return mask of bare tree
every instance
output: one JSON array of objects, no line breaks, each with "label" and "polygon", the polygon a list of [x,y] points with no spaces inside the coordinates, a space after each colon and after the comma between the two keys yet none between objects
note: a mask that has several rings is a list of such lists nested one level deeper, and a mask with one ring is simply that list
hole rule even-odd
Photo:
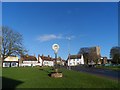
[{"label": "bare tree", "polygon": [[84,47],[86,48],[81,48],[79,52],[77,53],[79,54],[83,54],[84,59],[86,64],[93,62],[92,61],[96,63],[97,65],[99,58],[100,60],[101,55],[98,55],[96,51],[96,48],[94,47]]},{"label": "bare tree", "polygon": [[110,51],[110,58],[112,58],[112,62],[117,64],[120,63],[120,47],[116,46],[114,47],[112,47]]},{"label": "bare tree", "polygon": [[2,36],[0,36],[0,47],[2,44]]},{"label": "bare tree", "polygon": [[82,47],[78,53],[79,54],[83,54],[85,64],[88,64],[89,60],[89,48],[84,47],[83,49]]},{"label": "bare tree", "polygon": [[98,61],[101,57],[101,55],[98,55],[95,49],[96,48],[90,48],[90,53],[89,54],[90,60],[94,61],[97,65]]},{"label": "bare tree", "polygon": [[24,49],[22,39],[23,41],[22,35],[20,33],[16,32],[11,29],[7,27],[2,27],[2,58],[3,60],[7,57],[11,55],[21,55],[25,53],[26,52],[28,51]]},{"label": "bare tree", "polygon": [[2,27],[0,27],[0,56],[1,58],[1,54],[2,46]]}]

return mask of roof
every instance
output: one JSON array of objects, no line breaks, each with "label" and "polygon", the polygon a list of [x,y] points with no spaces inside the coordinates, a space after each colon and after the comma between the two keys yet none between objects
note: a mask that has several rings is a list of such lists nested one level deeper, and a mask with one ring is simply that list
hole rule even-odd
[{"label": "roof", "polygon": [[34,56],[25,55],[20,57],[23,59],[21,60],[26,61],[37,61],[37,58]]},{"label": "roof", "polygon": [[81,59],[81,54],[77,54],[79,55],[72,55],[68,56],[68,60],[69,58],[72,59]]},{"label": "roof", "polygon": [[42,60],[50,61],[54,61],[52,60],[54,59],[48,56],[40,56]]},{"label": "roof", "polygon": [[14,61],[18,61],[18,57],[16,56],[8,56],[8,57],[3,60],[6,61],[12,61],[10,62]]},{"label": "roof", "polygon": [[18,63],[20,61],[3,61],[3,64],[5,62],[9,63],[10,62],[14,62]]},{"label": "roof", "polygon": [[[46,56],[42,55],[43,56],[40,56],[42,60],[51,61],[55,61],[56,59],[56,58],[53,58],[49,56],[51,55]],[[61,61],[60,57],[59,59],[58,57],[57,60],[57,61]]]},{"label": "roof", "polygon": [[66,60],[61,60],[64,62],[66,62]]}]

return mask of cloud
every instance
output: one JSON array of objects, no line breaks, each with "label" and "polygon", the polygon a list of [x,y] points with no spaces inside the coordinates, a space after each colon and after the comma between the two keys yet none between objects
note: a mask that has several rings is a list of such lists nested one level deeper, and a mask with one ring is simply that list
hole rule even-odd
[{"label": "cloud", "polygon": [[73,36],[67,36],[66,39],[68,40],[70,40],[76,37],[72,35]]},{"label": "cloud", "polygon": [[62,35],[49,34],[45,35],[43,35],[39,36],[37,40],[41,41],[42,42],[54,40],[58,39],[62,39],[63,38]]},{"label": "cloud", "polygon": [[38,41],[43,42],[54,40],[59,40],[57,39],[61,40],[59,39],[66,40],[71,40],[77,37],[73,36],[75,35],[71,35],[67,36],[69,35],[65,35],[59,34],[60,35],[50,34],[43,34],[45,35],[40,35],[37,39]]}]

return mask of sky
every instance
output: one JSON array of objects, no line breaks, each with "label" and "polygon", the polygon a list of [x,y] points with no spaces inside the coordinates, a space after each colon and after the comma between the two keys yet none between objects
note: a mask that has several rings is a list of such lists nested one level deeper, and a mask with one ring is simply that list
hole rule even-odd
[{"label": "sky", "polygon": [[[2,3],[0,1],[0,26],[2,26]],[[2,36],[2,28],[0,28],[0,36]],[[0,40],[0,42],[1,42],[1,41]]]},{"label": "sky", "polygon": [[54,52],[52,49],[52,45],[55,43],[59,44],[60,47],[58,52],[58,56],[59,56],[66,60],[70,50],[70,54],[76,54],[79,52],[80,48],[87,47],[100,46],[101,50],[101,55],[103,56],[107,56],[109,59],[110,50],[113,46],[117,46],[118,44],[118,3],[116,2],[97,2],[70,2],[40,2],[3,2],[2,5],[2,24],[3,26],[7,26],[15,31],[16,31],[23,35],[23,41],[25,48],[29,50],[28,54],[33,55],[35,54],[37,56],[38,54],[42,55],[43,53],[45,56],[50,55],[51,57],[55,57]]}]

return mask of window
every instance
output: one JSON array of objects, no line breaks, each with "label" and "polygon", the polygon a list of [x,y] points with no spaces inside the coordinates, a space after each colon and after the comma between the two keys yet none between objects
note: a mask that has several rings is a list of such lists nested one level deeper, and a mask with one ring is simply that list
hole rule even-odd
[{"label": "window", "polygon": [[75,62],[72,63],[75,65]]},{"label": "window", "polygon": [[44,62],[44,64],[48,64],[48,62]]},{"label": "window", "polygon": [[5,67],[9,67],[10,65],[10,63],[5,63]]},{"label": "window", "polygon": [[10,66],[16,66],[16,63],[14,62],[10,64],[12,65]]}]

